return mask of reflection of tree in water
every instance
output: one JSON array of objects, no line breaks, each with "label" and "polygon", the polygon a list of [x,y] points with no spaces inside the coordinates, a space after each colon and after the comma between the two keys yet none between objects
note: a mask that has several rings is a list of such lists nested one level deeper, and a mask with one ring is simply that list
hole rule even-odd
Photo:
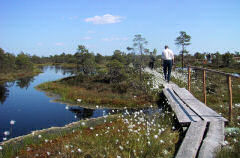
[{"label": "reflection of tree in water", "polygon": [[55,68],[55,73],[59,73],[57,72],[61,71],[61,66],[56,65]]},{"label": "reflection of tree in water", "polygon": [[72,68],[73,69],[62,69],[63,75],[68,74],[72,75],[75,74],[76,74],[76,69]]},{"label": "reflection of tree in water", "polygon": [[9,91],[6,87],[5,85],[0,85],[0,100],[1,104],[3,104],[8,96],[9,96]]},{"label": "reflection of tree in water", "polygon": [[15,82],[16,81],[9,81],[11,82],[7,82],[6,81],[5,86],[9,88],[10,87],[14,86]]},{"label": "reflection of tree in water", "polygon": [[34,77],[25,77],[27,78],[23,78],[16,81],[17,86],[21,88],[26,88],[27,89],[29,87],[30,83],[34,81]]},{"label": "reflection of tree in water", "polygon": [[93,115],[94,110],[92,109],[80,108],[74,109],[76,108],[70,108],[69,111],[74,112],[78,119],[79,118],[80,119],[91,118]]},{"label": "reflection of tree in water", "polygon": [[75,74],[75,69],[73,68],[65,68],[61,66],[55,66],[55,71],[56,73],[60,72],[64,75],[69,74],[73,75],[71,74]]},{"label": "reflection of tree in water", "polygon": [[43,72],[48,68],[45,66],[38,66],[39,69]]}]

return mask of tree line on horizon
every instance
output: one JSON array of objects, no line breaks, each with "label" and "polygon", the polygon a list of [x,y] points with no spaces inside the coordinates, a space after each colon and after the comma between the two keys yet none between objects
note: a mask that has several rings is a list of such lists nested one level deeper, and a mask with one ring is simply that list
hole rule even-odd
[{"label": "tree line on horizon", "polygon": [[[104,56],[99,53],[90,52],[84,45],[78,45],[77,50],[75,54],[68,54],[64,52],[58,55],[51,55],[48,57],[40,57],[36,55],[30,55],[26,53],[22,52],[17,55],[7,52],[0,48],[0,73],[11,72],[19,70],[32,71],[34,64],[45,64],[49,63],[54,64],[76,64],[79,69],[85,74],[93,73],[97,67],[104,64],[110,66],[119,66],[130,65],[138,70],[141,78],[141,71],[143,67],[147,66],[151,56],[154,56],[156,60],[156,67],[160,66],[161,62],[157,59],[161,59],[161,55],[157,55],[157,49],[153,49],[151,52],[147,47],[147,40],[139,34],[134,36],[133,45],[126,48],[126,52],[119,50],[115,50],[111,56]],[[201,65],[205,62],[210,63],[217,67],[229,67],[239,65],[239,59],[235,60],[233,59],[240,57],[240,53],[238,52],[232,53],[228,52],[221,54],[220,52],[210,53],[205,52],[203,53],[197,52],[193,55],[188,52],[186,48],[190,44],[191,36],[185,32],[181,31],[179,36],[175,39],[175,44],[182,47],[182,49],[178,55],[175,55],[175,60],[176,66],[180,67],[180,66],[184,67],[188,65]]]}]

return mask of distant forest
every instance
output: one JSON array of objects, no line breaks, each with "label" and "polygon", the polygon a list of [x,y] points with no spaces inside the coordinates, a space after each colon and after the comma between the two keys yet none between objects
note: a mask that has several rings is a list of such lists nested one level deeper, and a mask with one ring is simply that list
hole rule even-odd
[{"label": "distant forest", "polygon": [[[116,60],[122,64],[127,65],[131,64],[134,66],[140,66],[140,61],[141,55],[133,50],[128,48],[128,52],[124,52],[119,50],[115,50],[112,56],[104,56],[99,53],[95,54],[96,53],[90,52],[84,45],[79,45],[75,54],[60,53],[62,54],[46,57],[40,57],[36,55],[30,55],[26,53],[22,52],[15,56],[13,53],[6,52],[0,47],[0,72],[3,73],[12,72],[18,70],[32,71],[34,64],[74,64],[83,68],[83,70],[87,73],[98,66],[104,64],[104,65],[108,63],[113,60]],[[240,62],[240,53],[238,52],[233,53],[227,52],[223,54],[218,52],[214,53],[203,53],[197,52],[193,55],[188,53],[184,55],[184,65],[200,65],[204,64],[222,68],[227,67],[239,68]],[[150,56],[155,56],[156,60],[161,59],[161,55],[156,55],[156,48],[155,51],[151,52],[149,50],[145,50],[145,52],[142,56],[142,62],[143,66],[147,65],[150,59]],[[179,55],[175,55],[175,59],[176,65],[180,67],[182,57],[180,53]],[[159,62],[156,63],[160,64]]]}]

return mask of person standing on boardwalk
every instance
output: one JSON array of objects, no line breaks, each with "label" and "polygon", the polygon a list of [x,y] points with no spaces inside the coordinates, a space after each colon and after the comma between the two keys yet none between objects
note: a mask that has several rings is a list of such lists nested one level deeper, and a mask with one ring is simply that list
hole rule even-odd
[{"label": "person standing on boardwalk", "polygon": [[163,68],[164,76],[165,79],[168,83],[170,80],[170,78],[172,66],[174,62],[174,54],[172,50],[171,51],[167,45],[166,44],[165,48],[162,53]]},{"label": "person standing on boardwalk", "polygon": [[156,60],[154,55],[153,52],[150,52],[150,59],[149,66],[152,70],[154,67],[155,60]]}]

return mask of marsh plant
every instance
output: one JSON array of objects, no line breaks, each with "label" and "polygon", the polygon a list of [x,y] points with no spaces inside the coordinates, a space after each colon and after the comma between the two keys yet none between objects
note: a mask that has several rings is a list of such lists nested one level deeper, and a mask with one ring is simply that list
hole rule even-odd
[{"label": "marsh plant", "polygon": [[68,128],[64,130],[60,130],[57,132],[33,133],[32,135],[21,140],[21,144],[14,142],[1,146],[0,152],[0,156],[5,157],[9,156],[11,157],[15,156],[22,157],[122,157],[120,158],[129,157],[173,157],[175,152],[175,146],[178,141],[179,136],[178,131],[174,125],[172,124],[174,116],[173,114],[167,111],[164,113],[157,113],[150,115],[146,115],[142,110],[132,113],[126,110],[125,113],[112,116],[107,115],[94,121],[88,120],[79,122],[79,124],[73,128]]}]

